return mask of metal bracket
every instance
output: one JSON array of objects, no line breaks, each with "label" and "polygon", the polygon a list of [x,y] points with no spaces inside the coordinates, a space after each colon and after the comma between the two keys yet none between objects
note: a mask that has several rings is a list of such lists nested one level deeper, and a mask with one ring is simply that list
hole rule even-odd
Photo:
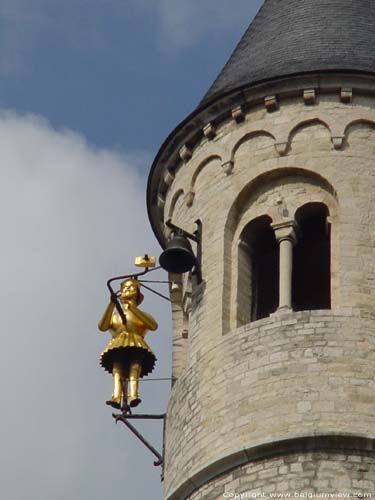
[{"label": "metal bracket", "polygon": [[[162,466],[161,481],[163,481],[164,477],[164,453],[165,431],[166,414],[153,414],[133,414],[125,412],[121,414],[112,414],[113,418],[114,418],[116,423],[120,421],[142,442],[157,459],[154,463],[154,466]],[[161,455],[144,437],[128,420],[130,419],[141,420],[163,420],[163,451]]]}]

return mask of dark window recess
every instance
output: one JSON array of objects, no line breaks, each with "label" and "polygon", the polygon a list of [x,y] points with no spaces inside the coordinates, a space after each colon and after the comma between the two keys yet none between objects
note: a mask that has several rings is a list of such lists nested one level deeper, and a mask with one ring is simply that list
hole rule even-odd
[{"label": "dark window recess", "polygon": [[327,222],[328,210],[325,205],[318,203],[311,203],[305,205],[298,210],[296,214],[296,218],[299,228],[299,232],[298,241],[294,248],[292,289],[293,291],[293,307],[294,311],[325,309],[331,309],[331,299],[330,244],[330,227]]},{"label": "dark window recess", "polygon": [[270,225],[271,219],[266,216],[262,216],[251,222],[247,227],[245,233],[245,240],[248,246],[250,254],[251,276],[251,321],[257,320],[267,317],[277,309],[279,300],[279,251],[277,242],[273,230]]}]

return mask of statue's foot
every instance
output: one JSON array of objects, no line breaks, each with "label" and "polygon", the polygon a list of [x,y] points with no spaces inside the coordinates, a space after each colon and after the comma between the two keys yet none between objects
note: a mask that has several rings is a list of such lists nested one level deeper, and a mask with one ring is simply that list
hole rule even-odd
[{"label": "statue's foot", "polygon": [[141,399],[139,398],[135,398],[130,401],[130,407],[134,408],[135,407],[137,406],[141,403]]},{"label": "statue's foot", "polygon": [[120,409],[121,409],[121,403],[118,401],[114,399],[113,399],[106,401],[106,404],[113,407],[113,408]]}]

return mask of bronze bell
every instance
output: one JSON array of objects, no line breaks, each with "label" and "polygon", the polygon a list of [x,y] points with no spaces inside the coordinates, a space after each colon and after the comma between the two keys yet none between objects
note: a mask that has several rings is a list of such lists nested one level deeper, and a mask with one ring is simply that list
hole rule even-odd
[{"label": "bronze bell", "polygon": [[160,256],[159,263],[162,268],[167,271],[173,273],[181,274],[191,270],[196,264],[196,259],[189,241],[184,235],[175,233],[171,240],[167,244],[165,249]]}]

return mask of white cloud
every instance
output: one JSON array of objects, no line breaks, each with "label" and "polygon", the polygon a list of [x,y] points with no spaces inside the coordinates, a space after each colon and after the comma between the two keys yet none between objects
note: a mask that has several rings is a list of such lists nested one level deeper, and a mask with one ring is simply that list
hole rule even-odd
[{"label": "white cloud", "polygon": [[170,47],[178,49],[200,44],[203,39],[219,39],[229,33],[234,32],[238,37],[239,27],[246,28],[264,0],[262,0],[228,0],[191,0],[187,1],[165,0],[141,0],[143,7],[154,8],[158,17],[161,37],[164,47]]},{"label": "white cloud", "polygon": [[[99,367],[98,357],[108,340],[107,336],[97,332],[97,323],[109,299],[105,284],[107,277],[131,271],[134,256],[146,252],[159,252],[145,214],[145,180],[136,173],[133,163],[118,153],[93,148],[79,135],[69,131],[56,131],[42,118],[34,116],[21,117],[4,111],[0,116],[0,226],[1,230],[0,301],[2,308],[0,370],[2,429],[0,459],[2,474],[2,496],[8,500],[101,499],[110,491],[114,497],[123,495],[124,488],[128,488],[129,498],[146,499],[150,490],[157,492],[159,487],[158,471],[152,469],[152,458],[126,429],[112,424],[111,409],[104,404],[111,391],[111,377]],[[143,308],[153,313],[161,324],[159,331],[151,334],[149,340],[159,358],[158,370],[153,376],[168,374],[168,331],[162,316],[169,317],[169,310],[160,301],[147,296]],[[161,384],[143,384],[144,410],[159,413],[165,410],[166,393]],[[152,441],[161,434],[156,427],[152,432]],[[144,469],[148,472],[144,481]]]},{"label": "white cloud", "polygon": [[[106,32],[112,19],[123,18],[125,27],[132,15],[155,17],[161,46],[165,50],[178,51],[185,48],[202,44],[203,40],[218,40],[232,33],[237,37],[241,30],[245,29],[264,0],[186,0],[106,0],[80,0],[76,2],[62,2],[58,0],[0,0],[0,75],[6,76],[25,71],[29,68],[37,54],[37,49],[50,43],[72,48],[93,51],[106,45]],[[142,29],[142,16],[137,21]]]}]

